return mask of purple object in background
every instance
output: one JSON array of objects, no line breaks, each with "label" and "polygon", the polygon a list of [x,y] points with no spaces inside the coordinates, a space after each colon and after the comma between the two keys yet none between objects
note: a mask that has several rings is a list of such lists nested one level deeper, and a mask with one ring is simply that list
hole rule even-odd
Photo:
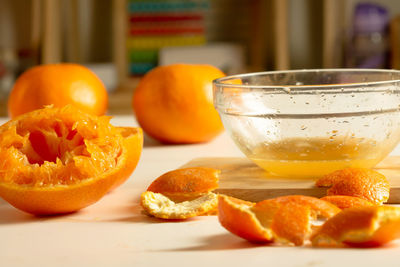
[{"label": "purple object in background", "polygon": [[384,68],[388,67],[388,40],[387,31],[389,19],[389,15],[387,9],[379,5],[371,3],[358,3],[355,8],[353,20],[353,26],[351,40],[348,50],[346,62],[347,67],[366,68]]},{"label": "purple object in background", "polygon": [[354,17],[354,32],[360,34],[368,34],[378,32],[384,32],[388,24],[389,18],[388,11],[383,7],[376,4],[366,3],[360,3],[356,5]]}]

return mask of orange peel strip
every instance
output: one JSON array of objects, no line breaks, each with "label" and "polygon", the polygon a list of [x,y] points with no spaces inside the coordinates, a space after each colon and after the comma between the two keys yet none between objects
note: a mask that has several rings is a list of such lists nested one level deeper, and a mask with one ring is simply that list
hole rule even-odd
[{"label": "orange peel strip", "polygon": [[384,245],[393,240],[400,238],[400,208],[391,206],[371,206],[369,207],[358,207],[346,209],[336,215],[324,223],[314,236],[312,238],[312,242],[313,246],[331,247],[342,246],[346,245],[356,247],[375,247]]},{"label": "orange peel strip", "polygon": [[355,168],[347,168],[330,173],[316,181],[316,186],[323,187],[330,187],[327,191],[327,195],[344,195],[353,196],[365,199],[379,205],[387,201],[389,197],[390,186],[385,176],[371,169]]},{"label": "orange peel strip", "polygon": [[350,196],[337,195],[333,195],[331,196],[327,196],[320,198],[320,199],[331,203],[335,205],[339,208],[341,209],[345,209],[355,207],[372,206],[375,204],[374,203],[362,198]]},{"label": "orange peel strip", "polygon": [[181,202],[177,203],[162,194],[149,191],[147,191],[141,194],[141,204],[145,211],[149,214],[155,217],[165,219],[186,219],[197,216],[204,215],[216,209],[218,200],[216,194],[212,193],[208,193],[203,195],[198,198],[188,201]]}]

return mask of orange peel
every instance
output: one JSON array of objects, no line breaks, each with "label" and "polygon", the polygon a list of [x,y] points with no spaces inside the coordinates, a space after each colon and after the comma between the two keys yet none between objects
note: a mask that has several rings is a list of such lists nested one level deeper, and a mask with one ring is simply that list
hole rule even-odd
[{"label": "orange peel", "polygon": [[283,196],[272,199],[268,199],[257,203],[254,207],[254,209],[261,219],[266,217],[260,217],[268,210],[272,211],[271,207],[276,207],[273,211],[273,213],[266,216],[269,216],[268,220],[271,221],[271,228],[275,234],[280,243],[292,243],[298,246],[303,244],[308,239],[312,232],[313,228],[313,223],[316,218],[323,219],[328,219],[341,211],[339,208],[332,204],[314,197],[299,195],[291,195],[287,196]]},{"label": "orange peel", "polygon": [[190,168],[183,168],[170,171],[162,175],[152,182],[146,191],[151,191],[156,193],[160,193],[175,201],[184,201],[194,199],[200,197],[205,194],[207,194],[218,187],[218,175],[221,171],[216,169],[203,167],[194,167]]},{"label": "orange peel", "polygon": [[347,168],[328,174],[316,181],[316,186],[321,187],[330,187],[327,191],[327,195],[342,195],[353,196],[365,199],[375,204],[380,205],[388,200],[389,196],[390,185],[385,176],[371,169],[359,168]]},{"label": "orange peel", "polygon": [[271,242],[274,240],[274,234],[272,230],[262,225],[260,221],[268,221],[265,219],[261,220],[257,217],[256,213],[251,210],[254,204],[246,201],[242,201],[238,199],[231,197],[223,195],[218,195],[218,218],[221,225],[230,232],[242,238],[252,242],[262,243]]},{"label": "orange peel", "polygon": [[257,206],[261,206],[264,203],[268,201],[275,201],[283,204],[290,203],[296,203],[300,205],[309,206],[314,213],[316,213],[316,216],[323,218],[329,218],[341,211],[338,207],[330,203],[317,198],[308,196],[300,195],[290,195],[288,196],[283,196],[272,199],[265,200],[258,203],[257,202]]},{"label": "orange peel", "polygon": [[375,204],[365,199],[357,197],[340,195],[330,195],[332,196],[327,196],[320,198],[320,199],[331,203],[335,205],[339,208],[341,209],[345,209],[355,207],[372,206]]},{"label": "orange peel", "polygon": [[312,221],[315,217],[311,210],[310,206],[306,206],[298,204],[299,203],[290,202],[282,205],[279,209],[275,214],[271,226],[271,228],[281,243],[292,243],[298,246],[304,245],[304,243],[312,233]]},{"label": "orange peel", "polygon": [[317,232],[311,238],[313,246],[324,247],[351,246],[356,247],[375,247],[384,245],[396,239],[400,238],[400,208],[391,206],[369,206],[367,207],[358,207],[346,209],[336,215],[325,222]]},{"label": "orange peel", "polygon": [[297,246],[301,245],[308,239],[311,234],[313,229],[312,224],[314,219],[318,216],[325,218],[329,218],[341,210],[332,204],[316,198],[301,196],[289,196],[265,200],[255,204],[239,200],[228,196],[219,195],[218,216],[221,225],[234,234],[252,242],[275,242],[283,244],[293,244]]},{"label": "orange peel", "polygon": [[149,191],[147,191],[141,194],[141,204],[145,211],[149,214],[155,217],[163,219],[186,219],[198,216],[205,215],[212,211],[216,209],[218,200],[216,194],[212,193],[203,194],[203,195],[195,199],[188,201],[179,202],[175,202],[162,194]]},{"label": "orange peel", "polygon": [[211,192],[218,187],[218,175],[220,171],[216,169],[201,167],[195,167],[191,168],[183,168],[170,171],[162,175],[153,181],[145,192],[141,195],[141,203],[144,210],[150,215],[164,219],[185,219],[202,215],[215,215],[217,208],[217,195]]}]

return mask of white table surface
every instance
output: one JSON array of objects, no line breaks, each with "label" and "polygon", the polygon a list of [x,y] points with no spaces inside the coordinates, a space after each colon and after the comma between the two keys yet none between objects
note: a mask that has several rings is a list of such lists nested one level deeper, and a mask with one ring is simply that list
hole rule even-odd
[{"label": "white table surface", "polygon": [[[74,214],[51,217],[35,217],[17,210],[4,201],[0,199],[0,266],[182,266],[310,266],[400,266],[400,242],[396,242],[385,248],[369,249],[319,249],[303,247],[277,247],[251,244],[227,232],[219,223],[216,216],[200,217],[182,222],[166,222],[143,215],[139,203],[140,193],[146,189],[150,182],[163,173],[176,168],[197,157],[243,156],[226,134],[225,132],[210,143],[197,145],[163,146],[153,142],[146,142],[139,164],[132,176],[127,182],[95,204]],[[137,125],[132,116],[113,118],[114,125],[129,126]],[[0,119],[1,124],[6,119]],[[398,154],[398,148],[393,154]]]}]

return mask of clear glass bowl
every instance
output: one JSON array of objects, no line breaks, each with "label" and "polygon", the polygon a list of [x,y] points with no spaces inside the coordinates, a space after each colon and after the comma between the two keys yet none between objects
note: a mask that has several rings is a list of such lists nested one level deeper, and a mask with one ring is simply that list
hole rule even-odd
[{"label": "clear glass bowl", "polygon": [[246,156],[273,175],[297,178],[317,178],[329,172],[347,167],[373,167],[393,150],[400,140],[400,71],[390,70],[358,69],[324,69],[322,70],[306,70],[284,71],[254,73],[230,76],[215,80],[213,84],[214,104],[219,113],[225,127],[236,144]]}]

